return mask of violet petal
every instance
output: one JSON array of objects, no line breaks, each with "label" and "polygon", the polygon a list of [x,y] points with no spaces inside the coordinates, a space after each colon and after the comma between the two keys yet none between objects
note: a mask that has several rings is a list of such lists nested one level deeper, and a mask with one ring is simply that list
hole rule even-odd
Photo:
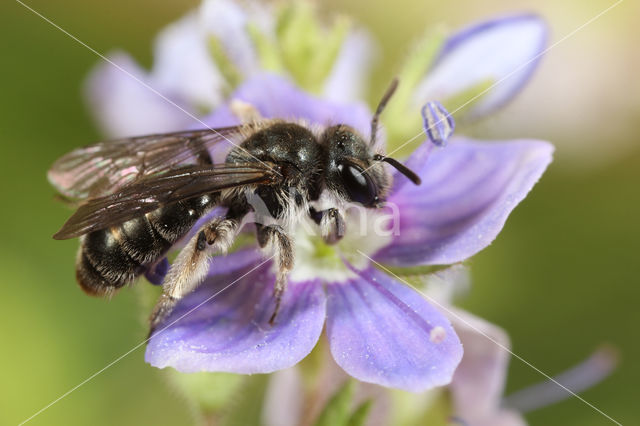
[{"label": "violet petal", "polygon": [[[431,70],[416,90],[415,102],[419,105],[430,99],[447,99],[484,83],[498,83],[485,93],[470,108],[469,114],[476,117],[486,115],[510,100],[529,79],[538,64],[547,43],[547,27],[542,19],[532,14],[522,14],[482,22],[455,34],[445,43]],[[460,106],[453,104],[453,109]]]},{"label": "violet petal", "polygon": [[369,77],[369,70],[374,57],[375,49],[374,43],[369,33],[363,30],[355,30],[348,35],[343,44],[329,76],[325,82],[323,92],[325,98],[335,101],[350,102],[356,101],[363,98],[364,90]]},{"label": "violet petal", "polygon": [[225,52],[239,71],[248,76],[259,69],[259,61],[247,29],[250,22],[257,18],[267,19],[271,15],[271,11],[263,10],[260,3],[249,2],[242,6],[237,2],[226,0],[206,0],[201,3],[198,13],[203,32],[202,36],[206,43],[208,37],[213,36],[217,38],[225,50]]},{"label": "violet petal", "polygon": [[[430,264],[451,264],[465,260],[490,244],[502,228],[509,214],[531,189],[541,176],[552,158],[553,147],[545,141],[519,140],[501,143],[481,143],[466,139],[454,137],[446,148],[433,151],[419,168],[414,169],[422,179],[422,184],[418,186],[406,184],[400,186],[388,201],[396,205],[399,212],[398,231],[391,244],[376,254],[376,260],[398,266],[406,266]],[[410,165],[416,163],[409,158]]]},{"label": "violet petal", "polygon": [[467,312],[454,308],[450,308],[451,315],[448,315],[464,346],[465,351],[461,362],[454,375],[450,386],[453,402],[456,417],[478,426],[518,426],[526,424],[518,412],[500,407],[508,369],[510,341],[504,330],[490,323]]},{"label": "violet petal", "polygon": [[349,374],[359,380],[416,392],[449,383],[456,367],[462,356],[462,347],[449,321],[417,292],[374,268],[358,272],[360,277],[341,283],[334,283],[327,286],[328,295],[327,312],[327,333],[332,354],[337,363]]},{"label": "violet petal", "polygon": [[[117,65],[104,62],[97,65],[89,76],[86,86],[86,96],[95,118],[99,124],[104,134],[110,137],[118,137],[167,132],[182,130],[193,124],[194,119],[152,90],[161,91],[162,87],[156,87],[154,83],[142,68],[126,53],[116,53],[109,56],[109,60]],[[182,107],[188,110],[187,106],[183,102]],[[172,100],[179,104],[179,100]]]},{"label": "violet petal", "polygon": [[163,256],[163,258],[150,267],[145,273],[145,277],[151,284],[156,285],[162,285],[170,266],[167,258]]},{"label": "violet petal", "polygon": [[166,27],[156,38],[154,48],[154,64],[151,74],[154,82],[165,91],[176,95],[188,101],[190,105],[199,107],[212,108],[219,104],[223,99],[223,90],[226,84],[216,67],[207,48],[206,38],[200,27],[198,15],[191,13]]},{"label": "violet petal", "polygon": [[[360,131],[365,138],[369,135],[370,128],[371,114],[367,106],[363,103],[341,103],[318,98],[308,94],[283,77],[270,74],[261,74],[247,80],[241,84],[231,97],[251,104],[266,118],[279,118],[289,120],[303,119],[313,124],[328,125],[344,123],[351,126]],[[217,109],[214,113],[204,120],[207,124],[213,127],[218,127],[238,124],[238,119],[231,113],[228,104]]]},{"label": "violet petal", "polygon": [[166,323],[167,329],[160,327],[150,339],[145,356],[146,361],[159,368],[170,366],[181,372],[207,371],[240,373],[244,374],[267,373],[292,366],[308,355],[318,340],[324,324],[326,299],[320,281],[291,282],[284,295],[275,326],[268,323],[274,309],[273,286],[275,278],[270,261],[251,271],[263,261],[259,252],[254,250],[245,250],[225,256],[215,257],[210,268],[217,273],[211,276],[195,291],[182,300]]}]

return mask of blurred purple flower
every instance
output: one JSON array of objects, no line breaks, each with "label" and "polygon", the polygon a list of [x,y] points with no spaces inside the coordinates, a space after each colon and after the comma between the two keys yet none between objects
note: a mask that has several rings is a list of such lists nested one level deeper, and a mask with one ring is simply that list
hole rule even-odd
[{"label": "blurred purple flower", "polygon": [[427,76],[420,82],[413,95],[414,100],[420,105],[429,99],[447,99],[478,86],[489,85],[477,100],[469,105],[469,111],[464,112],[475,119],[486,115],[509,102],[531,77],[541,59],[547,45],[547,27],[542,19],[532,14],[516,14],[481,22],[460,31],[447,39],[435,59]]},{"label": "blurred purple flower", "polygon": [[449,387],[451,392],[454,409],[455,417],[465,421],[472,421],[473,425],[484,426],[523,426],[527,424],[519,413],[515,410],[502,407],[502,399],[508,370],[510,341],[505,331],[495,325],[462,310],[451,308],[454,315],[449,315],[456,331],[465,347],[465,351],[462,361],[456,371]]},{"label": "blurred purple flower", "polygon": [[[375,268],[367,256],[382,264],[399,267],[460,263],[490,244],[503,227],[508,215],[536,183],[551,160],[553,148],[546,142],[532,140],[486,143],[453,136],[445,149],[436,149],[427,141],[406,162],[420,175],[423,185],[415,186],[396,173],[388,208],[368,212],[367,226],[396,206],[400,232],[383,236],[369,229],[358,233],[358,218],[347,217],[347,234],[334,249],[334,257],[319,256],[312,240],[304,235],[296,239],[296,267],[291,273],[276,325],[270,326],[274,275],[269,262],[261,264],[261,253],[253,248],[213,259],[210,275],[198,289],[182,300],[164,328],[154,334],[149,343],[145,359],[157,368],[171,366],[182,372],[219,371],[242,373],[268,373],[294,365],[311,352],[325,325],[330,348],[337,365],[359,380],[416,392],[449,383],[462,356],[462,345],[448,320],[418,293]],[[368,136],[371,114],[365,104],[337,92],[354,88],[367,72],[366,67],[356,67],[344,49],[338,57],[321,97],[314,97],[299,89],[286,78],[259,72],[250,44],[242,43],[240,57],[232,57],[234,64],[243,64],[243,81],[230,98],[252,104],[264,118],[301,119],[312,125],[346,123]],[[127,56],[120,56],[117,62],[191,112],[204,102],[215,111],[202,119],[210,127],[234,125],[238,122],[218,88],[220,73],[203,52],[201,30],[211,15],[189,15],[165,31],[158,41],[154,70],[146,76]],[[430,74],[423,79],[415,93],[423,104],[434,96],[434,81],[440,81],[444,97],[488,79],[496,82],[510,72],[506,63],[495,63],[477,53],[496,48],[496,40],[506,43],[498,59],[540,53],[546,31],[539,19],[527,16],[506,18],[462,32],[446,42]],[[117,135],[174,130],[195,125],[190,118],[117,70],[105,66],[96,70],[89,81],[90,100],[106,132]],[[232,2],[204,2],[203,10],[214,4],[229,5],[228,33],[218,35],[222,45],[243,39],[231,38],[247,19]],[[500,91],[500,97],[480,97],[478,111],[486,112],[510,98],[530,74],[535,64],[533,60],[518,77],[519,84]],[[363,38],[354,33],[342,48],[362,48]],[[455,72],[448,81],[441,76],[465,68],[476,70],[469,76]],[[352,56],[361,57],[361,49]]]}]

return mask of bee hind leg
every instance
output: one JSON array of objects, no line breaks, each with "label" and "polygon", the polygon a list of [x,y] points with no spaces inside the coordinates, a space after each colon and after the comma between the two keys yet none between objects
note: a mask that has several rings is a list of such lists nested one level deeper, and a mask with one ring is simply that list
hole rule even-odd
[{"label": "bee hind leg", "polygon": [[201,227],[199,231],[187,244],[178,255],[166,276],[163,285],[163,292],[150,316],[150,329],[149,336],[167,319],[179,301],[186,295],[195,289],[203,281],[209,270],[209,259],[213,253],[226,253],[234,241],[240,222],[240,217],[226,217],[222,218],[218,217]]},{"label": "bee hind leg", "polygon": [[283,294],[287,286],[287,276],[289,272],[293,267],[294,261],[293,241],[285,232],[282,227],[275,225],[266,226],[257,224],[257,237],[260,247],[271,249],[277,268],[276,281],[274,287],[275,308],[269,322],[272,326],[274,324],[278,314]]}]

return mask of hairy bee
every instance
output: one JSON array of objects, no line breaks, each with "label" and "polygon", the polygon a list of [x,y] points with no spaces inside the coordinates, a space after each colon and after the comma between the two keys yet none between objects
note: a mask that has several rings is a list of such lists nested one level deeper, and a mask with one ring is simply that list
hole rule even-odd
[{"label": "hairy bee", "polygon": [[[368,208],[377,208],[384,202],[391,179],[382,162],[392,165],[416,184],[420,183],[418,176],[398,162],[373,151],[379,116],[398,84],[395,79],[379,104],[371,123],[371,137],[368,142],[349,126],[339,124],[315,131],[299,123],[276,120],[252,121],[239,126],[136,137],[104,142],[75,150],[59,159],[49,171],[49,179],[63,196],[80,200],[79,208],[55,235],[55,239],[81,238],[75,267],[77,280],[84,291],[92,295],[108,295],[154,268],[176,242],[185,236],[197,220],[215,207],[224,207],[226,212],[211,219],[197,230],[178,255],[163,281],[163,292],[151,316],[151,331],[167,317],[180,299],[198,286],[207,273],[209,255],[227,252],[240,228],[244,217],[251,213],[255,215],[258,245],[272,249],[278,271],[275,285],[273,322],[276,317],[289,272],[293,266],[293,243],[286,230],[304,215],[309,215],[320,228],[325,241],[332,245],[344,235],[345,223],[340,205],[323,210],[316,210],[310,205],[327,191],[335,201],[358,203]],[[225,140],[235,144],[222,162],[214,162],[211,153]],[[264,208],[258,210],[250,200],[257,197]]]}]

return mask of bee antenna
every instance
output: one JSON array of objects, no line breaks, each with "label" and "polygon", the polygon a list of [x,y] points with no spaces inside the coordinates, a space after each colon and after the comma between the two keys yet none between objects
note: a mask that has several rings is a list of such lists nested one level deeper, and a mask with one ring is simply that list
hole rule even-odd
[{"label": "bee antenna", "polygon": [[385,93],[379,103],[376,110],[371,122],[371,131],[370,146],[373,146],[376,140],[376,137],[378,126],[379,117],[390,99],[396,90],[399,82],[398,78],[394,78],[391,82]]},{"label": "bee antenna", "polygon": [[377,154],[372,158],[376,161],[381,161],[385,162],[389,164],[405,176],[410,180],[416,185],[421,185],[421,178],[414,172],[403,164],[397,160],[390,157],[386,157],[379,154]]}]

